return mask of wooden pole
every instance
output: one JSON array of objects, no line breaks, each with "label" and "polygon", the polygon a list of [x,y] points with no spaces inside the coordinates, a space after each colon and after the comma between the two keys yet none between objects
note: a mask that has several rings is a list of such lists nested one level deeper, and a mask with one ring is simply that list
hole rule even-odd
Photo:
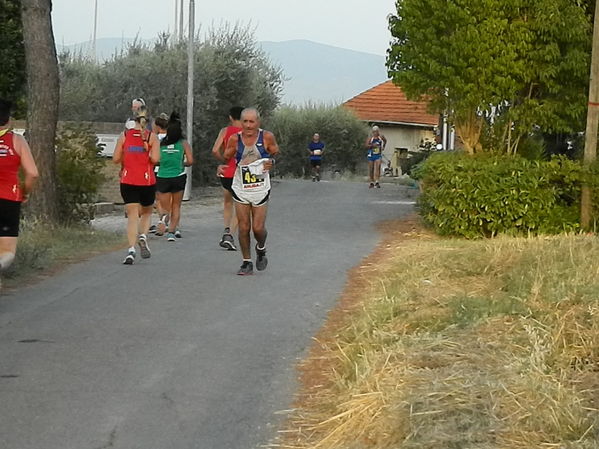
[{"label": "wooden pole", "polygon": [[[589,88],[589,95],[587,119],[585,138],[584,161],[585,167],[591,164],[596,160],[597,146],[597,134],[599,123],[599,0],[596,0],[594,19],[591,68]],[[583,228],[588,230],[590,228],[592,213],[592,193],[589,186],[585,185],[582,187],[581,210],[581,224]]]}]

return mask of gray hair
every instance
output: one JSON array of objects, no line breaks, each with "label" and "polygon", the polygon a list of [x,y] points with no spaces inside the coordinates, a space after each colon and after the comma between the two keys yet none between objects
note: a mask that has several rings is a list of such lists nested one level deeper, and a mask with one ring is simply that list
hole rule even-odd
[{"label": "gray hair", "polygon": [[260,120],[261,118],[260,114],[257,108],[251,107],[250,107],[242,110],[241,115],[242,120],[243,118],[243,116],[247,113],[254,113],[256,116],[257,120]]}]

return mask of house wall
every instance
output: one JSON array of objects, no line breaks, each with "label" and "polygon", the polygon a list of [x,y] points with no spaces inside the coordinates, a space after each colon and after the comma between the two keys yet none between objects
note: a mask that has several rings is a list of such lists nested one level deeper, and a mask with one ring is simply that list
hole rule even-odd
[{"label": "house wall", "polygon": [[387,162],[391,160],[391,167],[395,176],[401,175],[401,171],[399,167],[399,152],[395,150],[401,148],[406,148],[410,151],[416,151],[422,140],[428,140],[433,141],[436,139],[432,128],[413,127],[402,125],[378,125],[380,130],[387,140],[386,150],[383,153],[383,167],[386,166]]}]

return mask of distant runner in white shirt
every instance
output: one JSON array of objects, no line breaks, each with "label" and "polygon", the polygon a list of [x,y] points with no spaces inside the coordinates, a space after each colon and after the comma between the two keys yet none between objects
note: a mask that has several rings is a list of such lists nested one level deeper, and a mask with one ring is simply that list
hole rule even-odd
[{"label": "distant runner in white shirt", "polygon": [[269,172],[274,164],[274,158],[279,152],[279,148],[273,133],[260,129],[260,116],[258,110],[254,108],[246,108],[241,115],[242,131],[229,138],[224,154],[225,161],[234,158],[238,161],[232,185],[233,197],[236,203],[235,208],[239,223],[239,244],[242,252],[243,262],[238,272],[239,276],[253,274],[253,265],[251,257],[250,240],[250,231],[252,231],[256,240],[256,268],[260,271],[265,270],[267,263],[265,244],[267,236],[265,225],[267,213],[267,205],[270,193],[270,177]]}]

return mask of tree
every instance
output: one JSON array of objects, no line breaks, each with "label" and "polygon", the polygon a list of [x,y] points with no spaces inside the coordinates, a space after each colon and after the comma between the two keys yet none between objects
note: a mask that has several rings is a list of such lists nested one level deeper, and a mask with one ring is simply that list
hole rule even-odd
[{"label": "tree", "polygon": [[18,105],[17,113],[21,113],[24,109],[24,100],[26,80],[25,65],[25,59],[21,19],[20,4],[19,0],[0,0],[0,36],[0,40],[3,44],[0,48],[0,61],[2,61],[2,69],[0,72],[0,93]]},{"label": "tree", "polygon": [[37,188],[31,198],[30,203],[31,212],[35,215],[53,221],[57,219],[56,181],[55,164],[55,142],[59,100],[59,82],[56,52],[51,20],[52,0],[22,0],[22,17],[27,77],[28,100],[27,123],[27,138],[31,147],[33,155],[40,170],[40,176]]},{"label": "tree", "polygon": [[498,146],[513,153],[521,138],[538,126],[549,132],[570,132],[578,127],[584,117],[584,95],[589,63],[590,23],[586,4],[564,0],[397,0],[397,15],[390,17],[390,28],[394,40],[388,52],[387,63],[391,77],[412,98],[428,96],[435,111],[446,111],[455,125],[469,153],[481,150],[480,138],[489,126]]}]

